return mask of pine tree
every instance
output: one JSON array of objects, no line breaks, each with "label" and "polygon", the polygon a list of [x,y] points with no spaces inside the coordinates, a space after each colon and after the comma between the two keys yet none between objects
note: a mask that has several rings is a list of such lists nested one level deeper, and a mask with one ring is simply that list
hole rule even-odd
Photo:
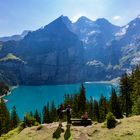
[{"label": "pine tree", "polygon": [[106,117],[107,112],[108,114],[107,101],[106,99],[102,94],[99,101],[99,111],[100,117],[99,121],[101,122],[105,121]]},{"label": "pine tree", "polygon": [[131,112],[132,107],[131,92],[131,83],[129,78],[127,74],[125,74],[121,77],[120,84],[120,94],[121,108],[124,114],[125,112],[126,114],[126,118]]},{"label": "pine tree", "polygon": [[131,86],[132,92],[131,96],[132,102],[132,113],[136,115],[139,115],[140,113],[139,108],[140,110],[140,102],[139,104],[140,98],[140,65],[138,66],[137,66],[135,70],[133,70],[131,77],[131,84],[132,82]]},{"label": "pine tree", "polygon": [[50,117],[49,103],[47,103],[47,106],[44,106],[43,111],[43,123],[50,123],[51,122]]},{"label": "pine tree", "polygon": [[110,99],[110,110],[117,119],[118,117],[118,119],[122,117],[122,111],[121,110],[119,101],[116,93],[115,89],[112,89],[112,93]]},{"label": "pine tree", "polygon": [[133,81],[133,90],[132,99],[135,104],[136,99],[137,101],[137,96],[139,96],[140,94],[140,65],[138,66],[137,66],[133,74],[132,73]]},{"label": "pine tree", "polygon": [[43,108],[43,123],[47,123],[47,107],[45,105]]},{"label": "pine tree", "polygon": [[3,99],[0,98],[0,137],[1,135],[1,134],[6,133],[10,130],[10,124],[9,126],[10,122],[10,115],[5,103]]},{"label": "pine tree", "polygon": [[52,101],[50,109],[50,122],[53,122],[57,120],[57,111],[55,106],[54,101]]},{"label": "pine tree", "polygon": [[94,121],[98,121],[99,123],[99,116],[100,118],[99,113],[99,106],[97,101],[95,100],[94,99],[93,110],[93,119]]},{"label": "pine tree", "polygon": [[16,111],[16,107],[14,106],[12,111],[10,121],[10,125],[11,129],[13,129],[17,127],[20,121]]},{"label": "pine tree", "polygon": [[67,105],[72,105],[73,103],[73,99],[72,95],[68,94],[65,94],[64,97],[64,106],[66,109]]},{"label": "pine tree", "polygon": [[79,97],[78,100],[78,104],[79,114],[81,115],[85,112],[86,108],[86,94],[85,96],[86,92],[85,94],[85,88],[83,84],[81,84]]},{"label": "pine tree", "polygon": [[140,95],[139,95],[133,105],[132,110],[134,115],[140,115]]},{"label": "pine tree", "polygon": [[34,115],[34,119],[35,118],[37,122],[41,124],[41,116],[39,114],[37,108]]},{"label": "pine tree", "polygon": [[50,115],[50,111],[49,102],[47,104],[47,122],[45,123],[51,123]]},{"label": "pine tree", "polygon": [[81,117],[81,114],[79,112],[79,108],[78,103],[79,95],[78,94],[74,94],[73,97],[72,111],[72,115],[74,118],[79,117]]},{"label": "pine tree", "polygon": [[87,104],[88,111],[89,117],[89,118],[93,120],[93,116],[94,118],[93,113],[93,106],[94,102],[92,97],[90,97],[90,100]]}]

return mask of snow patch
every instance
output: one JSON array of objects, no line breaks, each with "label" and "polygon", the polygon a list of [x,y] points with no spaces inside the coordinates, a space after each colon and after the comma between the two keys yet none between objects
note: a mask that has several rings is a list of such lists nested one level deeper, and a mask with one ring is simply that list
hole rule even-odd
[{"label": "snow patch", "polygon": [[97,33],[97,31],[93,31],[95,30],[92,31],[87,34],[89,36]]},{"label": "snow patch", "polygon": [[88,44],[88,37],[84,38],[86,39],[82,39],[80,40],[86,44]]},{"label": "snow patch", "polygon": [[103,68],[104,64],[102,62],[95,60],[91,60],[93,61],[89,61],[85,64],[87,65],[92,66],[102,66]]},{"label": "snow patch", "polygon": [[122,36],[126,34],[127,30],[129,27],[129,25],[126,25],[125,27],[121,29],[118,33],[115,34],[115,36]]},{"label": "snow patch", "polygon": [[133,58],[130,64],[135,66],[140,64],[140,55],[137,57]]}]

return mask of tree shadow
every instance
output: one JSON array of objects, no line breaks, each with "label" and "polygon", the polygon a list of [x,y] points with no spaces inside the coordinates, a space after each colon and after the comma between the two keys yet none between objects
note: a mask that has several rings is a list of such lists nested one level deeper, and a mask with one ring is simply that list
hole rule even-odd
[{"label": "tree shadow", "polygon": [[71,134],[70,129],[70,125],[67,125],[67,127],[66,131],[64,135],[64,139],[67,140],[70,138]]},{"label": "tree shadow", "polygon": [[56,139],[60,138],[61,133],[65,132],[64,131],[64,129],[60,127],[58,127],[53,134],[53,138],[57,138]]}]

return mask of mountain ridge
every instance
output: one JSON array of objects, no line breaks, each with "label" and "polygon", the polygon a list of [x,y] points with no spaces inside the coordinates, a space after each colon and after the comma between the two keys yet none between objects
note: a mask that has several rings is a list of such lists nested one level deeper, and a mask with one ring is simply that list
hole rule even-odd
[{"label": "mountain ridge", "polygon": [[[140,63],[140,31],[138,30],[140,26],[140,18],[138,17],[130,22],[126,25],[122,27],[117,26],[112,24],[107,20],[103,18],[97,19],[95,22],[85,17],[79,18],[76,22],[72,23],[68,17],[62,15],[58,18],[42,28],[38,29],[39,30],[29,32],[23,39],[17,41],[13,41],[1,42],[0,52],[0,60],[6,60],[2,58],[4,58],[9,54],[22,61],[19,61],[6,59],[7,61],[0,62],[0,73],[2,76],[1,80],[5,79],[9,81],[9,77],[11,76],[10,81],[14,82],[15,81],[19,84],[27,85],[50,84],[58,84],[73,83],[87,81],[91,81],[110,80],[120,76],[125,72],[131,71],[133,67]],[[11,80],[13,76],[14,80]]]}]

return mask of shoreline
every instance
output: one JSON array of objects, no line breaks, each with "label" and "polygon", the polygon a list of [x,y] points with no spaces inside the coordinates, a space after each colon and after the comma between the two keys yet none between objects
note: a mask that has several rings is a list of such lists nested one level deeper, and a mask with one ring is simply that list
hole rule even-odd
[{"label": "shoreline", "polygon": [[[10,86],[10,91],[8,93],[1,96],[0,97],[1,98],[3,98],[10,95],[12,90],[18,87],[19,86],[12,86],[11,88]],[[9,101],[5,99],[4,100],[5,103]]]},{"label": "shoreline", "polygon": [[[93,84],[91,83],[97,84],[95,83],[100,84],[106,84],[119,85],[120,79],[120,77],[113,79],[109,81],[90,81],[84,82],[82,83],[89,84]],[[10,95],[13,89],[17,88],[20,86],[18,85],[16,86],[12,86],[10,87],[10,91],[5,95],[0,96],[0,98],[3,98]],[[9,101],[5,99],[4,99],[5,103]],[[44,86],[50,86],[48,85],[41,85]],[[62,85],[66,85],[68,84],[64,84]],[[20,85],[23,86],[25,85]],[[29,84],[28,86],[30,86]],[[73,84],[74,84],[74,83],[73,82]],[[59,84],[58,83],[58,85],[59,85]]]},{"label": "shoreline", "polygon": [[117,85],[115,84],[119,85],[120,79],[120,77],[113,79],[109,81],[99,81],[87,82],[83,82],[88,84],[89,82],[89,84],[92,83],[96,83],[109,84],[113,84]]}]

